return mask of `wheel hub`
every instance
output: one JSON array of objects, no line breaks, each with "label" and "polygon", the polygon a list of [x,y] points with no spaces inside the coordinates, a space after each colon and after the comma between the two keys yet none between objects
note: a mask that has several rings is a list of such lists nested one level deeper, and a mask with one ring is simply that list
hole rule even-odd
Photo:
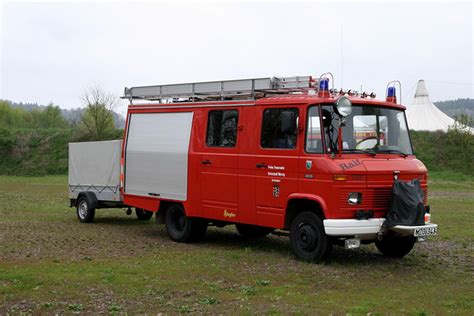
[{"label": "wheel hub", "polygon": [[178,232],[182,232],[185,228],[186,224],[186,219],[185,215],[182,212],[175,210],[174,209],[171,215],[171,223],[174,230]]},{"label": "wheel hub", "polygon": [[88,206],[87,208],[87,203],[83,201],[83,203],[82,201],[79,207],[79,216],[83,219],[87,216]]},{"label": "wheel hub", "polygon": [[180,216],[178,222],[178,228],[181,230],[183,230],[185,226],[185,222],[186,220],[184,216]]},{"label": "wheel hub", "polygon": [[297,241],[299,248],[306,251],[310,251],[314,250],[315,247],[316,249],[317,241],[317,233],[315,229],[311,225],[307,224],[301,224],[298,230]]}]

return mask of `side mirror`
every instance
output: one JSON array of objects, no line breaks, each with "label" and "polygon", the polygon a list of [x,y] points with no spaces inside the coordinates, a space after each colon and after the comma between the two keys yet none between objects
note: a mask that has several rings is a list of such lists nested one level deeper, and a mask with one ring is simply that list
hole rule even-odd
[{"label": "side mirror", "polygon": [[282,111],[280,115],[281,125],[281,132],[285,134],[295,134],[298,132],[297,127],[297,120],[295,114],[295,112],[291,111]]}]

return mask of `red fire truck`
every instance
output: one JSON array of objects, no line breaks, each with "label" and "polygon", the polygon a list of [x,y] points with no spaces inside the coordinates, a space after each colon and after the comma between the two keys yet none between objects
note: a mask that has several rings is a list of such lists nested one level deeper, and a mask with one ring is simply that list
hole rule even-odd
[{"label": "red fire truck", "polygon": [[[334,244],[356,249],[362,244],[374,242],[385,256],[402,257],[410,252],[415,243],[437,233],[437,225],[430,222],[430,211],[427,202],[427,169],[414,155],[404,111],[405,107],[397,102],[395,83],[389,83],[386,100],[376,100],[374,94],[334,89],[332,74],[327,73],[316,79],[310,76],[262,78],[125,88],[124,98],[130,99],[123,141],[80,143],[70,143],[69,192],[72,207],[76,207],[80,222],[91,222],[97,208],[122,207],[134,207],[139,219],[150,219],[155,212],[158,223],[164,223],[171,239],[178,242],[191,242],[204,238],[208,226],[235,225],[241,235],[248,238],[262,237],[271,233],[289,236],[292,249],[298,258],[318,262],[329,255]],[[395,189],[395,183],[408,184],[409,193]],[[406,210],[411,202],[413,211],[398,213],[398,209]]]}]

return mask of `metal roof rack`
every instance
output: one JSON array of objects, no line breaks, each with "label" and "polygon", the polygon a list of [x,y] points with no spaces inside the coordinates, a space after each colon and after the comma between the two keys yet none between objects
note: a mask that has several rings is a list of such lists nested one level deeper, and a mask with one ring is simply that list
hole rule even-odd
[{"label": "metal roof rack", "polygon": [[261,78],[203,82],[175,84],[144,86],[125,88],[123,99],[136,100],[144,100],[157,101],[169,103],[176,102],[192,102],[208,100],[218,101],[219,100],[236,100],[255,99],[270,94],[287,94],[293,92],[299,92],[318,87],[317,81],[310,76],[296,76],[292,77],[283,77]]}]

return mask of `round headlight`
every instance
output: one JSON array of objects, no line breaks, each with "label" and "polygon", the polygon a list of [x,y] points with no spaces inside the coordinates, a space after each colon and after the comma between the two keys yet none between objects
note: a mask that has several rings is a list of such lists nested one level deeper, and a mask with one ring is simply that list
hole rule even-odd
[{"label": "round headlight", "polygon": [[360,204],[362,199],[362,194],[358,192],[353,192],[349,193],[347,201],[350,205]]},{"label": "round headlight", "polygon": [[345,117],[351,114],[352,110],[352,104],[350,100],[346,96],[342,96],[337,99],[335,104],[336,110],[337,112],[340,116]]}]

